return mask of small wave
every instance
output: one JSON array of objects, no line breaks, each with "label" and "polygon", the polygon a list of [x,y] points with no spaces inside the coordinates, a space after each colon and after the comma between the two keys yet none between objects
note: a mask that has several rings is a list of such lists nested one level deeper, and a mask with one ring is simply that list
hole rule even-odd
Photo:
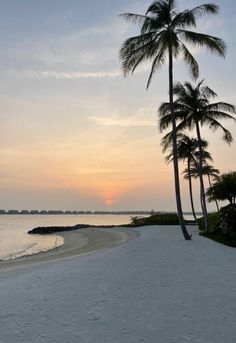
[{"label": "small wave", "polygon": [[[64,240],[63,237],[58,236],[54,236],[55,240],[52,245],[52,243],[49,244],[48,242],[47,242],[49,245],[45,247],[42,246],[45,244],[39,244],[44,242],[39,241],[34,243],[20,251],[15,252],[8,255],[0,259],[0,261],[6,261],[13,260],[24,257],[29,256],[36,255],[45,252],[53,250],[59,247],[64,244]],[[49,237],[52,238],[52,237],[53,236]]]}]

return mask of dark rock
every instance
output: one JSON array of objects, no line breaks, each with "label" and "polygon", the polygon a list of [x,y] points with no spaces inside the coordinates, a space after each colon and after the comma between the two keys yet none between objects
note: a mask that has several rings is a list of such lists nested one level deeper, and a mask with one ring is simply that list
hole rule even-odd
[{"label": "dark rock", "polygon": [[75,230],[79,229],[92,227],[91,225],[83,224],[77,224],[79,225],[72,226],[58,227],[60,226],[42,227],[38,227],[33,229],[29,231],[28,230],[28,234],[49,234],[58,232],[69,231]]},{"label": "dark rock", "polygon": [[78,224],[74,226],[66,226],[62,227],[58,226],[44,227],[38,227],[28,231],[28,234],[42,234],[42,235],[55,233],[62,232],[70,231],[87,228],[108,228],[125,227],[130,225],[100,225],[98,226],[86,224]]}]

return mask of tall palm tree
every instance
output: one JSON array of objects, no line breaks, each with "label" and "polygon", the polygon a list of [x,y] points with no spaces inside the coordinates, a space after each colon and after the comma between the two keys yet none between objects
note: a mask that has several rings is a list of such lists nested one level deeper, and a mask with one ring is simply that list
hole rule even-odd
[{"label": "tall palm tree", "polygon": [[120,55],[122,62],[122,68],[125,75],[132,74],[139,65],[145,61],[152,61],[151,71],[148,78],[147,87],[148,88],[153,76],[165,63],[168,58],[169,76],[169,99],[171,107],[171,117],[173,136],[173,157],[176,199],[179,221],[185,239],[190,240],[191,238],[185,227],[183,216],[180,191],[179,174],[177,154],[176,123],[173,102],[173,60],[181,54],[189,67],[191,75],[196,79],[199,74],[199,67],[197,62],[186,45],[186,43],[203,48],[205,48],[222,56],[225,54],[225,45],[223,41],[216,37],[193,31],[190,29],[196,27],[197,19],[206,14],[212,14],[214,15],[218,13],[218,7],[213,4],[204,4],[200,6],[180,12],[176,10],[177,0],[159,0],[152,3],[147,10],[146,14],[143,15],[131,13],[126,13],[122,14],[123,18],[140,26],[140,35],[129,38],[125,41],[120,51]]},{"label": "tall palm tree", "polygon": [[[197,219],[194,206],[193,196],[192,183],[191,170],[191,166],[198,158],[198,140],[195,138],[191,138],[184,134],[177,134],[177,152],[178,160],[187,161],[187,167],[185,171],[188,176],[189,186],[190,199],[192,211],[193,216],[196,222]],[[172,149],[170,143],[171,141],[168,133],[167,135],[163,137],[162,141],[163,151],[164,153],[168,148],[169,153],[166,157],[166,162],[168,163],[173,161],[173,146]],[[202,146],[204,149],[208,146],[208,142],[202,139]],[[211,158],[209,153],[205,150],[205,158]]]},{"label": "tall palm tree", "polygon": [[233,139],[230,131],[223,127],[223,125],[218,121],[221,119],[235,119],[230,113],[236,114],[236,110],[233,105],[223,102],[210,103],[210,100],[218,95],[214,91],[207,86],[203,86],[203,81],[200,81],[195,88],[190,82],[185,82],[184,84],[178,83],[174,87],[173,91],[176,96],[176,99],[173,104],[169,103],[164,103],[160,106],[159,111],[161,119],[160,120],[160,127],[161,131],[167,128],[172,122],[172,106],[175,110],[175,118],[178,124],[176,130],[181,132],[183,130],[195,128],[199,144],[199,176],[201,188],[201,197],[203,205],[203,211],[205,223],[205,229],[207,230],[208,223],[207,216],[207,211],[205,195],[204,183],[202,170],[203,166],[203,148],[201,144],[201,132],[200,128],[203,126],[208,126],[211,130],[215,131],[219,128],[223,130],[223,138],[229,145]]}]

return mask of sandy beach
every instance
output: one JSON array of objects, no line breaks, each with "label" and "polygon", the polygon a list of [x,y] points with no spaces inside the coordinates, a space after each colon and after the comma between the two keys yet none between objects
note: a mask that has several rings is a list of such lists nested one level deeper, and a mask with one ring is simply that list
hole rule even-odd
[{"label": "sandy beach", "polygon": [[[183,240],[179,227],[167,227],[156,226],[135,229],[138,233],[133,232],[126,234],[123,230],[115,232],[116,238],[114,243],[114,230],[109,230],[69,233],[70,237],[65,238],[67,247],[41,255],[13,262],[14,267],[1,268],[0,288],[1,300],[0,343],[57,343],[122,343],[135,343],[139,342],[152,343],[160,342],[165,343],[234,343],[236,335],[235,321],[236,317],[236,273],[235,269],[236,257],[236,250],[219,244],[199,236],[195,227],[190,228],[194,240],[187,242]],[[94,239],[94,246],[102,250],[91,253],[88,241],[97,235],[101,235],[103,241],[106,236],[109,243],[106,249],[98,237]],[[77,234],[81,234],[81,246],[77,248],[69,240],[75,242]],[[134,233],[137,239],[131,239]],[[126,244],[118,244],[125,240]]]},{"label": "sandy beach", "polygon": [[19,268],[23,268],[32,264],[37,264],[56,260],[61,259],[69,258],[75,256],[80,255],[99,250],[108,248],[116,245],[121,244],[133,238],[137,237],[138,232],[132,229],[122,228],[110,229],[92,228],[81,229],[68,232],[63,232],[57,233],[57,235],[63,237],[64,241],[63,245],[51,250],[42,252],[35,255],[27,256],[23,257],[13,260],[4,261],[0,261],[0,272],[10,270],[14,270]]}]

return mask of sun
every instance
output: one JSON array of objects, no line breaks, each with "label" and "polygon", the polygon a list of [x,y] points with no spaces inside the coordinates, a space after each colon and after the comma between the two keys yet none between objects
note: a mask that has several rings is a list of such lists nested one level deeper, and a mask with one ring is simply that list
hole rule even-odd
[{"label": "sun", "polygon": [[111,199],[106,199],[105,201],[106,205],[111,206],[113,204],[113,200]]}]

